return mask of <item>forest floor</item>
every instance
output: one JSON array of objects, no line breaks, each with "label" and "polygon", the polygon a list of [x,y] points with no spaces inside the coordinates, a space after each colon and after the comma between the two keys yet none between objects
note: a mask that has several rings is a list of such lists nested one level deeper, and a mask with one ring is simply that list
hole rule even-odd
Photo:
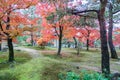
[{"label": "forest floor", "polygon": [[[93,49],[89,51],[83,50],[82,49],[79,56],[76,55],[76,50],[72,48],[71,49],[67,48],[64,48],[61,53],[63,55],[60,57],[56,56],[56,54],[57,50],[53,48],[45,50],[38,50],[37,48],[37,50],[29,48],[23,47],[16,47],[15,49],[21,50],[22,51],[26,51],[32,58],[43,57],[47,57],[56,59],[66,63],[73,66],[77,68],[81,68],[79,69],[83,68],[89,70],[98,71],[96,72],[101,72],[101,68],[100,61],[101,63],[100,55],[101,57],[100,52],[98,49]],[[113,73],[120,72],[119,65],[120,67],[120,60],[111,59],[110,62],[111,66],[110,64],[111,72]],[[120,55],[119,53],[118,51],[118,55]]]},{"label": "forest floor", "polygon": [[[76,50],[72,48],[63,48],[61,53],[61,57],[59,57],[56,55],[57,49],[55,48],[50,48],[48,47],[43,50],[42,50],[38,47],[15,47],[15,58],[16,62],[11,66],[11,63],[3,63],[7,58],[8,53],[1,53],[0,56],[0,80],[58,80],[58,74],[62,72],[63,73],[65,73],[70,70],[74,71],[79,74],[81,69],[82,71],[83,69],[87,70],[101,72],[101,57],[100,50],[98,49],[91,49],[88,51],[87,51],[84,49],[80,50],[80,56],[76,55]],[[120,64],[120,60],[110,59],[111,67],[111,73],[120,72],[120,67],[119,69]],[[120,57],[120,53],[118,50],[118,54]],[[23,62],[21,65],[20,62]]]},{"label": "forest floor", "polygon": [[40,51],[33,49],[22,47],[15,47],[16,50],[25,51],[33,58],[35,58],[42,57],[42,54],[40,54]]}]

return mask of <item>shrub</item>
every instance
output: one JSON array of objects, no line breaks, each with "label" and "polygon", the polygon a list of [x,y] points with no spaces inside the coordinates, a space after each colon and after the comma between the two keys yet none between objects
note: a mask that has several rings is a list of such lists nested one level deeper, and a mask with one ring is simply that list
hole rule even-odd
[{"label": "shrub", "polygon": [[79,76],[77,73],[71,71],[69,72],[63,73],[59,73],[58,77],[59,77],[60,80],[109,80],[103,76],[103,75],[96,72],[90,71],[82,70],[81,69],[80,74]]},{"label": "shrub", "polygon": [[106,78],[101,74],[100,73],[91,71],[81,70],[80,75],[80,80],[109,80]]},{"label": "shrub", "polygon": [[74,72],[70,71],[65,74],[61,73],[58,75],[58,76],[60,80],[80,80],[80,76]]}]

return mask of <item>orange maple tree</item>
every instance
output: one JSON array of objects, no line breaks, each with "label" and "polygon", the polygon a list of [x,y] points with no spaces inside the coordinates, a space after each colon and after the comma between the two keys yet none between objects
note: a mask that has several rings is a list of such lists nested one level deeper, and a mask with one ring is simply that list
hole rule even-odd
[{"label": "orange maple tree", "polygon": [[92,28],[88,26],[84,27],[86,28],[81,28],[79,29],[77,35],[75,36],[79,38],[78,39],[82,42],[86,44],[87,50],[89,50],[89,46],[93,46],[94,44],[93,45],[94,41],[95,41],[99,39],[100,37],[99,30]]},{"label": "orange maple tree", "polygon": [[9,51],[9,62],[13,62],[14,60],[14,53],[12,41],[13,41],[13,37],[17,36],[18,35],[20,31],[18,27],[18,25],[22,23],[23,24],[25,24],[26,20],[25,17],[21,16],[22,15],[18,13],[20,13],[19,11],[20,9],[24,9],[36,4],[37,4],[38,0],[0,0],[0,26],[1,32],[5,34],[7,39]]},{"label": "orange maple tree", "polygon": [[114,36],[113,41],[114,45],[119,46],[120,46],[120,28],[118,28],[114,30],[113,35]]},{"label": "orange maple tree", "polygon": [[[73,16],[70,16],[66,14],[66,4],[64,3],[64,0],[61,0],[61,1],[58,0],[56,3],[53,2],[53,3],[51,3],[49,4],[49,3],[40,3],[39,5],[37,5],[37,9],[36,12],[37,14],[39,14],[40,16],[42,16],[42,25],[44,27],[44,30],[46,30],[46,33],[47,33],[47,31],[52,32],[47,34],[44,34],[44,36],[43,36],[42,39],[40,39],[40,41],[38,41],[40,45],[40,42],[42,43],[42,42],[44,40],[43,37],[45,38],[46,41],[46,37],[44,37],[45,36],[47,35],[47,41],[51,40],[51,39],[55,39],[52,37],[53,36],[57,37],[59,42],[59,46],[58,46],[58,52],[57,52],[57,55],[60,55],[60,52],[61,52],[61,46],[62,46],[61,44],[62,44],[62,40],[65,36],[66,38],[71,38],[73,35],[75,35],[75,29],[73,28],[74,27],[74,21],[73,20],[74,19]],[[61,11],[63,11],[61,12]],[[42,6],[43,5],[43,6]],[[72,33],[73,32],[73,33]],[[72,33],[72,34],[71,33]],[[49,37],[48,37],[49,36]],[[43,40],[42,39],[43,39]]]}]

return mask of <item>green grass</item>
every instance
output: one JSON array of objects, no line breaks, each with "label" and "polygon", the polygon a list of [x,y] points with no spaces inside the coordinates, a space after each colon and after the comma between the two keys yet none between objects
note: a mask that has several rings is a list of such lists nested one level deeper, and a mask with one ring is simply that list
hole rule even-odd
[{"label": "green grass", "polygon": [[[27,53],[22,51],[16,51],[14,52],[15,54],[15,63],[14,61],[15,64],[13,65],[17,65],[22,64],[30,60],[31,60],[31,56]],[[11,66],[11,63],[8,62],[8,52],[0,52],[0,70],[3,69],[7,68]]]},{"label": "green grass", "polygon": [[[8,53],[0,53],[0,80],[59,80],[58,78],[58,74],[61,73],[65,73],[70,70],[74,71],[80,74],[80,72],[79,70],[84,68],[79,66],[84,65],[90,67],[88,66],[98,67],[100,68],[101,61],[101,57],[100,50],[92,49],[89,50],[91,51],[87,51],[84,49],[85,50],[80,50],[80,55],[78,56],[76,55],[76,51],[75,49],[65,48],[62,49],[62,57],[60,57],[56,56],[56,53],[55,48],[51,48],[47,47],[49,49],[41,50],[41,53],[45,56],[36,59],[32,59],[31,61],[31,57],[26,53],[21,51],[15,51],[15,58],[16,62],[14,63],[8,63],[6,62],[8,58]],[[112,59],[111,61],[112,65],[111,64],[112,69],[116,69],[116,70],[120,71],[119,66],[120,65],[115,65],[114,62],[118,61]],[[39,47],[34,47],[34,48],[30,46],[30,47],[27,48],[36,49],[40,50]],[[76,69],[78,66],[80,69]],[[73,61],[75,64],[72,65]],[[113,64],[115,66],[112,66]],[[21,64],[23,65],[18,65]],[[44,52],[45,51],[47,52]],[[77,63],[79,64],[76,64]]]},{"label": "green grass", "polygon": [[[84,65],[90,67],[88,66],[92,67],[101,68],[101,54],[99,49],[93,49],[95,48],[88,50],[90,51],[86,51],[85,49],[80,50],[80,54],[78,57],[76,54],[76,50],[74,49],[63,48],[62,51],[62,57],[60,57],[56,56],[56,52],[52,50],[48,51],[48,49],[45,53],[45,51],[40,53],[44,54],[43,55],[52,59],[56,59],[60,61],[67,62],[75,62],[77,66],[78,65]],[[119,64],[118,64],[114,62],[119,62],[119,60],[114,59],[110,59],[111,67],[110,65],[111,69],[111,70],[120,71]],[[120,55],[120,53],[117,54]]]},{"label": "green grass", "polygon": [[39,58],[35,59],[31,60],[31,61],[19,66],[17,66],[14,68],[8,68],[10,69],[0,71],[0,80],[58,80],[58,74],[61,72],[65,72],[69,70],[72,70],[72,67],[69,65],[64,64],[61,62],[53,59],[47,58]]},{"label": "green grass", "polygon": [[[46,51],[47,50],[43,50],[45,51],[47,52],[41,52],[44,56],[59,60],[64,61],[77,62],[89,62],[87,61],[91,62],[95,62],[95,60],[93,60],[97,58],[97,60],[99,59],[100,61],[100,51],[91,50],[89,51],[84,50],[80,50],[80,54],[78,55],[77,56],[77,51],[74,49],[67,48],[63,48],[61,53],[62,57],[59,57],[57,56],[55,51],[51,50],[50,51],[48,50]],[[99,61],[98,61],[95,63],[99,62],[100,63]]]}]

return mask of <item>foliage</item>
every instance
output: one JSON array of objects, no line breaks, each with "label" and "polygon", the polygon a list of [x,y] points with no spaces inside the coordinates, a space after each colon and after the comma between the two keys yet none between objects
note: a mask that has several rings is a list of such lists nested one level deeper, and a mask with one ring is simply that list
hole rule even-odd
[{"label": "foliage", "polygon": [[80,76],[81,80],[109,80],[106,78],[101,74],[97,72],[88,71],[84,70],[82,70],[80,74]]},{"label": "foliage", "polygon": [[64,75],[61,73],[58,74],[58,76],[60,79],[61,80],[80,80],[80,76],[79,75],[75,73],[70,71],[71,72],[68,72]]},{"label": "foliage", "polygon": [[64,74],[63,73],[59,73],[58,75],[60,80],[109,80],[103,76],[103,75],[96,72],[89,71],[83,70],[81,70],[80,75],[76,73],[71,71]]}]

